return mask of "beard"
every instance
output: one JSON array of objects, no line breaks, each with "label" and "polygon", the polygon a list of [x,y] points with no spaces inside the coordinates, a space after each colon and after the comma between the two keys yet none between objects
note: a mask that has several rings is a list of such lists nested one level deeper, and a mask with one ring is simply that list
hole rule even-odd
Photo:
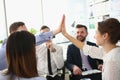
[{"label": "beard", "polygon": [[86,39],[86,37],[79,37],[78,35],[77,40],[78,40],[82,42],[84,42]]}]

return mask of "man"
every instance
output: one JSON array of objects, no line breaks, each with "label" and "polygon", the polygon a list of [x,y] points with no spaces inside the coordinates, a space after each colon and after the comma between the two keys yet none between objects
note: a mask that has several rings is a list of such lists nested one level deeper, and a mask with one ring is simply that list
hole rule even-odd
[{"label": "man", "polygon": [[[98,64],[101,64],[102,62],[102,60],[93,59],[89,56],[86,56],[83,52],[83,51],[78,48],[73,44],[70,44],[68,47],[67,52],[67,56],[66,65],[68,69],[72,72],[72,76],[71,79],[74,80],[80,80],[83,76],[82,75],[82,71],[87,70],[98,69]],[[76,39],[82,41],[82,42],[86,42],[86,44],[94,46],[95,46],[97,45],[88,41],[86,41],[86,38],[88,34],[87,29],[87,27],[83,25],[78,24],[77,26],[76,24],[75,35]],[[94,74],[96,75],[85,76],[83,77],[88,77],[89,78],[92,80],[101,80],[101,74]]]},{"label": "man", "polygon": [[[36,46],[36,50],[37,58],[38,71],[40,76],[44,76],[48,78],[51,77],[55,79],[53,80],[61,80],[58,78],[60,78],[57,74],[57,69],[61,69],[64,65],[63,52],[63,51],[62,47],[58,46],[54,44],[53,44],[51,40],[48,40],[48,41],[44,43],[41,45]],[[42,33],[50,31],[50,28],[46,26],[42,26],[40,30],[41,34]],[[50,58],[51,64],[51,71],[50,73],[49,68],[48,63],[49,65],[48,60],[48,53],[47,55],[48,52],[48,48],[50,51],[50,56],[51,60]]]},{"label": "man", "polygon": [[[1,46],[0,51],[0,70],[2,70],[6,68],[7,68],[6,54],[6,45],[7,39],[4,39],[4,40]],[[11,23],[9,30],[10,34],[12,34],[14,32],[20,30],[18,31],[23,30],[27,30],[27,29],[24,23],[22,22],[16,22],[12,24]]]},{"label": "man", "polygon": [[[36,46],[42,44],[42,43],[48,41],[46,40],[51,40],[52,39],[54,35],[58,34],[60,31],[60,27],[56,28],[55,30],[43,33],[40,33],[34,37],[36,37]],[[2,44],[0,48],[0,70],[2,70],[6,68],[7,68],[6,54],[6,43],[7,39],[5,39]],[[9,30],[10,34],[11,34],[16,31],[27,30],[27,29],[24,22],[13,22],[15,23],[11,24]]]}]

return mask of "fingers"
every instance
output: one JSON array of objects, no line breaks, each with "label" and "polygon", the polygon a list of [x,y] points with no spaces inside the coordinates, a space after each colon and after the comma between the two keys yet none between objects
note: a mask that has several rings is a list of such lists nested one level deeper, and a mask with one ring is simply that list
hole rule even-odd
[{"label": "fingers", "polygon": [[63,13],[61,24],[64,24],[65,19],[65,15]]},{"label": "fingers", "polygon": [[52,41],[47,41],[46,43],[46,47],[49,48],[52,46]]},{"label": "fingers", "polygon": [[74,75],[81,75],[82,73],[82,71],[78,69],[74,71],[73,70]]},{"label": "fingers", "polygon": [[65,25],[65,15],[63,15],[62,18],[61,22],[59,26],[60,27],[56,27],[58,28],[52,31],[53,32],[53,36],[54,36],[59,33],[62,32],[62,27],[66,26]]},{"label": "fingers", "polygon": [[99,66],[98,64],[98,69],[102,71],[102,67],[103,65],[101,63]]},{"label": "fingers", "polygon": [[82,74],[82,70],[78,67],[74,65],[73,70],[73,74],[76,75],[81,75]]},{"label": "fingers", "polygon": [[65,23],[65,15],[63,15],[62,24],[61,23],[62,31],[63,36],[66,32]]},{"label": "fingers", "polygon": [[60,32],[62,32],[62,28],[64,28],[65,24],[65,15],[63,14],[60,26]]}]

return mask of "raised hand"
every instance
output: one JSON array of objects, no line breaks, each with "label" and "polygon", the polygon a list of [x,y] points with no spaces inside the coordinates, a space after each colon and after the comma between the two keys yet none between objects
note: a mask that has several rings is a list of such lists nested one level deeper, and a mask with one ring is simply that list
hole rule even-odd
[{"label": "raised hand", "polygon": [[60,25],[62,29],[62,34],[69,40],[77,47],[81,49],[83,48],[84,44],[84,42],[82,42],[76,39],[70,35],[66,32],[65,23],[65,16],[64,14],[61,22],[61,25]]},{"label": "raised hand", "polygon": [[63,15],[62,18],[61,22],[59,26],[60,27],[58,27],[54,30],[53,31],[53,35],[55,35],[61,32],[62,32],[62,27],[65,23],[64,24],[65,19],[65,15]]},{"label": "raised hand", "polygon": [[50,40],[46,42],[46,46],[49,50],[50,49],[51,52],[55,52],[56,50],[53,46],[52,41]]},{"label": "raised hand", "polygon": [[61,26],[62,30],[61,31],[64,36],[67,32],[66,33],[65,22],[65,15],[63,15],[63,20],[62,18]]}]

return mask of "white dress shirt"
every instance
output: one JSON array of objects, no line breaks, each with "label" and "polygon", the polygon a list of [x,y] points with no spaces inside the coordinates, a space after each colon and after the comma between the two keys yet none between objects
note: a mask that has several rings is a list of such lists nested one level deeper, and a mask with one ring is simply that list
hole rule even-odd
[{"label": "white dress shirt", "polygon": [[[6,47],[7,39],[5,39],[0,47],[0,70],[6,69],[7,68],[7,64],[6,53]],[[50,32],[39,33],[35,35],[36,40],[35,38],[36,41],[36,45],[38,45],[42,44],[42,43],[52,39],[53,37],[53,32],[52,31],[48,31]]]},{"label": "white dress shirt", "polygon": [[85,53],[81,50],[80,49],[80,53],[82,60],[82,66],[83,70],[85,68],[88,70],[92,70],[92,69],[87,58],[88,56],[84,54]]},{"label": "white dress shirt", "polygon": [[[48,68],[47,53],[47,48],[45,42],[44,44],[36,46],[37,61],[37,66],[38,72],[40,76],[49,75]],[[54,44],[53,43],[53,47],[57,50],[54,52],[50,52],[51,56],[51,64],[53,75],[54,77],[57,73],[57,69],[59,69],[63,67],[64,63],[63,55],[63,51],[62,47],[58,46]]]},{"label": "white dress shirt", "polygon": [[87,53],[91,56],[96,58],[100,58],[103,59],[103,63],[102,74],[102,80],[120,80],[120,47],[113,48],[112,50],[107,53],[104,52],[102,48],[98,48],[91,46],[85,45],[83,48],[83,52],[84,50],[86,54]]}]

